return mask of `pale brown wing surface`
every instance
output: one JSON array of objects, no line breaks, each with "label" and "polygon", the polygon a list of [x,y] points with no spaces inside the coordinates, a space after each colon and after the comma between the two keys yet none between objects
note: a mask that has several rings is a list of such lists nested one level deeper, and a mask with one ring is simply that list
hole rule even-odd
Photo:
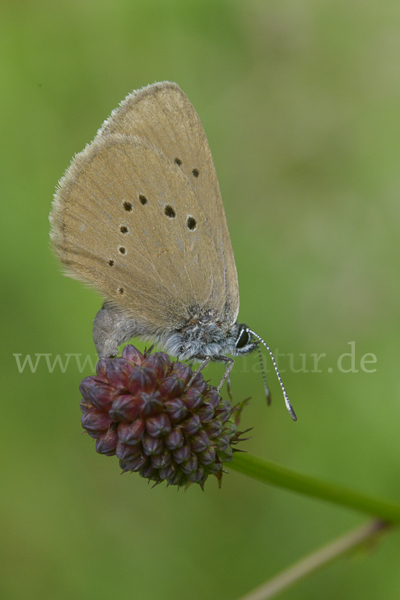
[{"label": "pale brown wing surface", "polygon": [[193,106],[177,84],[165,82],[148,86],[129,95],[105,122],[98,135],[104,137],[118,133],[137,136],[143,139],[146,144],[163,153],[168,161],[186,175],[188,182],[195,194],[196,201],[202,209],[206,219],[206,226],[216,252],[212,257],[212,261],[222,261],[224,269],[224,293],[227,313],[226,318],[227,322],[235,322],[239,308],[239,297],[237,275],[234,257],[217,178],[209,145],[201,122]]},{"label": "pale brown wing surface", "polygon": [[223,261],[217,259],[215,247],[208,228],[208,219],[185,175],[174,162],[133,136],[115,134],[99,137],[74,159],[57,192],[51,219],[53,225],[52,242],[57,254],[72,275],[91,284],[105,296],[114,300],[153,330],[174,328],[184,324],[189,317],[188,310],[196,306],[212,310],[217,318],[223,314],[225,301],[225,277]]}]

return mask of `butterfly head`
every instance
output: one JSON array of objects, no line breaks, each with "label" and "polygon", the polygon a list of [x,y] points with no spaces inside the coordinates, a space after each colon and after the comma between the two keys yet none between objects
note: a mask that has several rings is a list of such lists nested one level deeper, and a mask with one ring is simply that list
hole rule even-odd
[{"label": "butterfly head", "polygon": [[249,329],[246,324],[235,324],[235,328],[236,338],[234,344],[234,348],[230,350],[231,354],[238,356],[247,354],[251,352],[256,349],[259,342],[252,341],[253,339],[252,333]]}]

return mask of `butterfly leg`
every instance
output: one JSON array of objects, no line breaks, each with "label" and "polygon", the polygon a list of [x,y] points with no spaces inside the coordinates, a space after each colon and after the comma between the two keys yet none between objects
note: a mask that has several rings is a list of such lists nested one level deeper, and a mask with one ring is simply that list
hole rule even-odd
[{"label": "butterfly leg", "polygon": [[196,376],[208,365],[211,360],[211,357],[207,356],[208,357],[203,357],[197,356],[196,358],[204,359],[199,368],[196,369],[193,374],[186,386],[184,391],[188,390],[192,384]]},{"label": "butterfly leg", "polygon": [[217,388],[218,393],[222,387],[223,383],[227,380],[229,381],[228,385],[228,393],[231,399],[230,386],[230,380],[229,380],[230,372],[232,369],[234,364],[234,360],[232,358],[225,356],[221,355],[214,358],[214,360],[218,361],[219,362],[224,362],[226,365],[225,372]]},{"label": "butterfly leg", "polygon": [[233,399],[231,391],[231,384],[230,375],[229,373],[226,379],[227,383],[227,390],[230,400],[233,401]]}]

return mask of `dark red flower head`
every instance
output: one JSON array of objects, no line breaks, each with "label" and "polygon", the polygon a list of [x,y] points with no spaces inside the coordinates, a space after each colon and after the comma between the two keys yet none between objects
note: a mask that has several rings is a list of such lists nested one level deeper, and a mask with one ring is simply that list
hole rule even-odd
[{"label": "dark red flower head", "polygon": [[232,447],[240,439],[234,417],[239,407],[232,408],[229,402],[222,400],[216,388],[207,384],[201,373],[197,374],[189,388],[187,386],[194,372],[184,363],[172,362],[165,353],[159,352],[152,354],[148,351],[143,354],[130,344],[123,350],[122,357],[99,360],[96,367],[97,375],[83,379],[80,388],[83,398],[81,402],[83,428],[96,440],[96,452],[110,456],[117,455],[122,471],[137,471],[141,476],[158,483],[165,481],[171,485],[186,486],[192,483],[203,485],[211,473],[221,481],[223,462],[231,461],[234,451]]}]

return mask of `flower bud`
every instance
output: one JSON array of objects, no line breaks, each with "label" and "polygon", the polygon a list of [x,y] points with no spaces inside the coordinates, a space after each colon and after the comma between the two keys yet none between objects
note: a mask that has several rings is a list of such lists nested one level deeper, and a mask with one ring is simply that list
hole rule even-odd
[{"label": "flower bud", "polygon": [[182,399],[189,411],[196,411],[197,408],[203,404],[204,398],[200,391],[193,387],[192,387],[183,394]]},{"label": "flower bud", "polygon": [[187,364],[178,362],[174,364],[172,372],[175,375],[186,385],[189,381],[192,375],[192,372],[190,368]]},{"label": "flower bud", "polygon": [[146,431],[150,436],[158,438],[163,437],[169,434],[171,430],[171,423],[166,413],[161,413],[153,417],[146,418]]},{"label": "flower bud", "polygon": [[104,454],[108,456],[112,456],[115,455],[115,452],[118,441],[118,432],[114,429],[110,428],[104,433],[100,434],[96,441],[96,451],[101,454]]},{"label": "flower bud", "polygon": [[131,395],[127,394],[116,395],[109,412],[109,415],[114,422],[133,421],[138,415],[139,409],[134,399]]},{"label": "flower bud", "polygon": [[182,400],[177,398],[173,398],[175,399],[167,400],[164,404],[164,408],[168,415],[172,423],[176,424],[181,422],[188,414],[188,410]]},{"label": "flower bud", "polygon": [[104,410],[112,403],[115,389],[107,383],[101,381],[94,377],[88,377],[83,379],[80,385],[80,391],[84,399],[100,410]]},{"label": "flower bud", "polygon": [[183,381],[179,379],[176,375],[172,375],[163,380],[158,390],[161,396],[166,400],[174,398],[179,397],[183,391],[184,385]]},{"label": "flower bud", "polygon": [[121,423],[118,428],[118,438],[122,443],[127,444],[135,445],[140,443],[143,434],[145,429],[145,421],[139,418],[137,418],[130,423]]},{"label": "flower bud", "polygon": [[167,447],[171,450],[174,450],[182,446],[184,442],[184,437],[181,429],[179,428],[174,428],[170,433],[165,439],[165,443]]},{"label": "flower bud", "polygon": [[128,360],[138,366],[139,366],[143,363],[144,358],[143,354],[136,348],[132,345],[126,345],[122,352],[122,357]]},{"label": "flower bud", "polygon": [[131,362],[122,357],[118,357],[109,362],[106,367],[106,377],[109,384],[115,389],[121,388],[121,389],[125,388],[132,368]]},{"label": "flower bud", "polygon": [[184,432],[187,436],[191,436],[198,432],[202,427],[202,424],[200,418],[196,413],[189,418],[185,420],[182,424],[182,428]]},{"label": "flower bud", "polygon": [[139,393],[151,393],[155,391],[157,387],[157,374],[152,368],[140,366],[132,370],[129,376],[126,386],[128,392],[134,396]]},{"label": "flower bud", "polygon": [[171,368],[171,363],[169,357],[163,353],[159,352],[151,355],[144,360],[142,366],[152,368],[156,372],[158,381],[162,381]]},{"label": "flower bud", "polygon": [[190,438],[190,444],[194,453],[200,453],[204,451],[210,444],[210,442],[207,434],[203,429],[196,434]]}]

